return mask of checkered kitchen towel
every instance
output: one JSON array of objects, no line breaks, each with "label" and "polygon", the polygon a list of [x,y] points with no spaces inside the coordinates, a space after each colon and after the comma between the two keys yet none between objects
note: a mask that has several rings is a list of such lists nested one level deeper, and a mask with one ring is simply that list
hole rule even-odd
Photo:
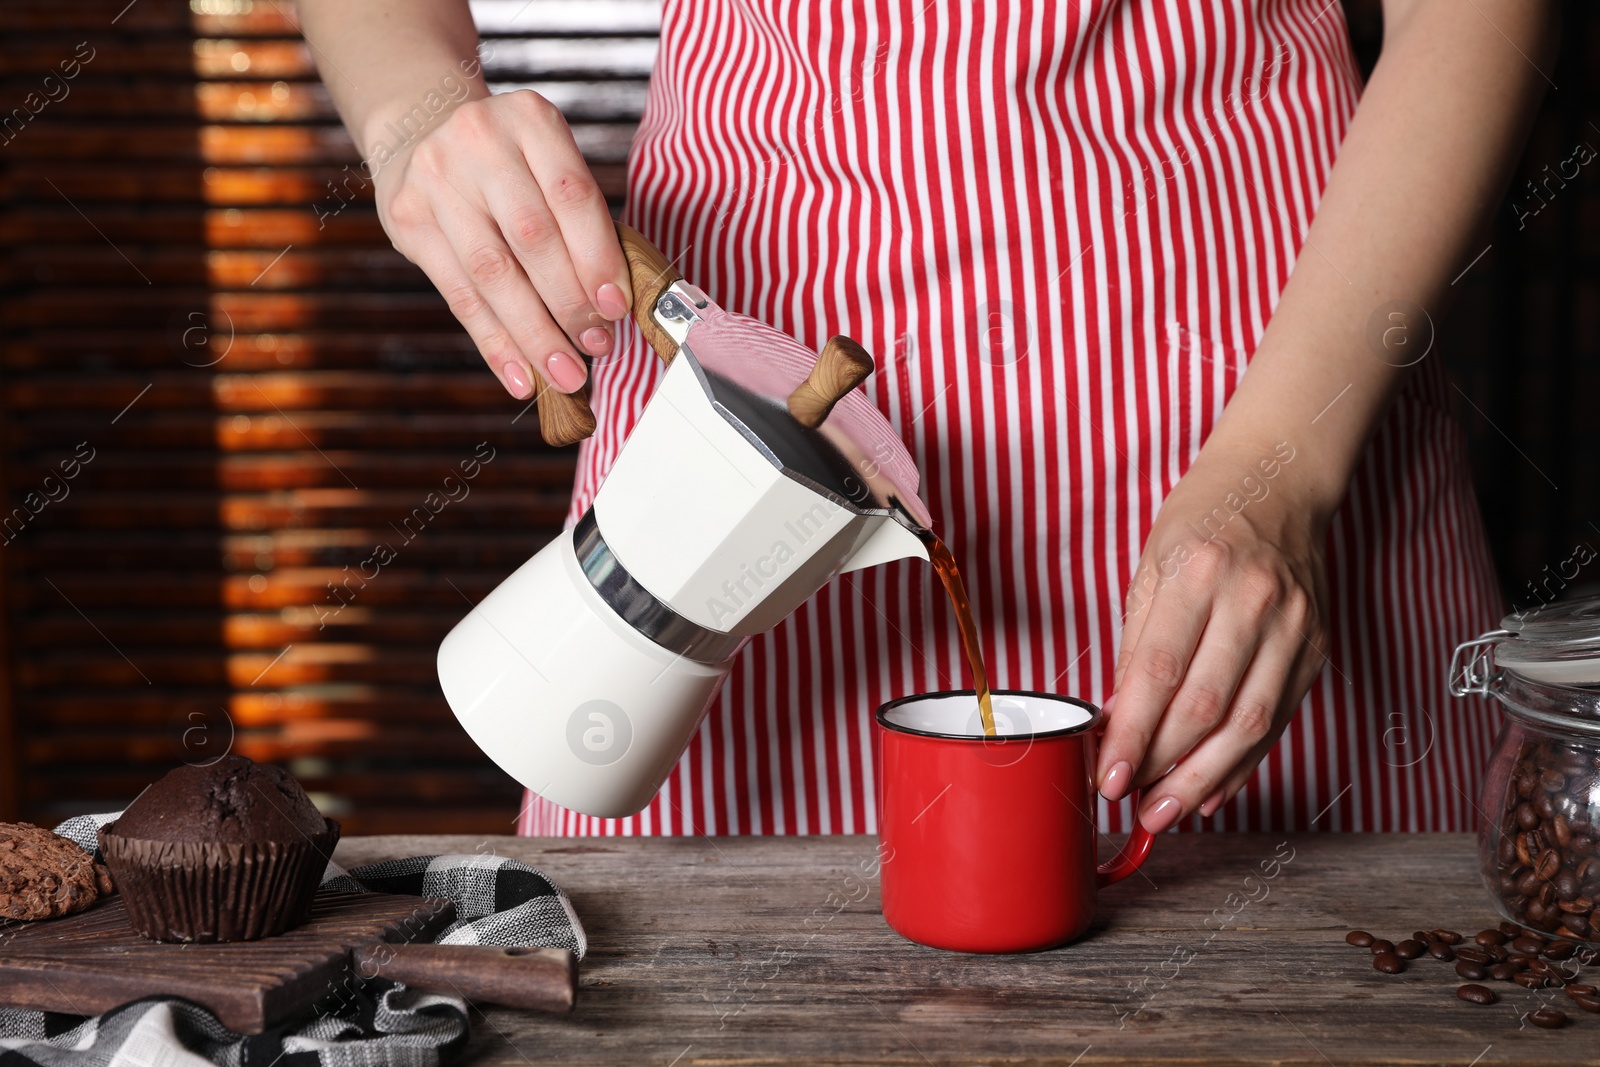
[{"label": "checkered kitchen towel", "polygon": [[[0,1008],[0,1063],[10,1067],[105,1067],[112,1064],[179,1065],[213,1063],[237,1067],[432,1067],[464,1047],[468,1029],[467,1006],[461,998],[417,991],[384,979],[371,979],[333,1012],[257,1035],[241,1035],[225,1029],[207,1010],[180,998],[146,998],[94,1017]],[[330,862],[320,892],[378,892],[447,897],[455,903],[458,919],[435,939],[438,943],[563,947],[582,957],[587,947],[584,931],[565,894],[538,870],[515,860],[472,854],[409,857],[344,871]],[[114,813],[79,817],[57,826],[55,831],[91,853],[97,851],[97,829],[119,817]]]}]

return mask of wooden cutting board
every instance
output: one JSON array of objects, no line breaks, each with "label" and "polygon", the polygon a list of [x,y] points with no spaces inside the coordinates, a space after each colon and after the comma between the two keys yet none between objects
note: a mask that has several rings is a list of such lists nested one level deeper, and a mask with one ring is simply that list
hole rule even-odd
[{"label": "wooden cutting board", "polygon": [[454,907],[449,900],[389,894],[324,894],[317,897],[309,923],[287,933],[258,941],[222,944],[164,944],[146,940],[131,929],[120,895],[79,914],[49,921],[0,926],[0,1005],[90,1015],[151,995],[178,995],[208,1007],[230,1030],[258,1034],[305,1011],[323,997],[348,997],[353,984],[351,952],[382,943],[425,942],[454,919]]}]

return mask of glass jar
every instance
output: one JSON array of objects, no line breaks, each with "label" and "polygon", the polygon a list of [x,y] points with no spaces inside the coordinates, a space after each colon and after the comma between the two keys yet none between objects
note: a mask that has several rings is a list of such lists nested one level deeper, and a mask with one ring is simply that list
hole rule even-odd
[{"label": "glass jar", "polygon": [[1557,937],[1600,943],[1600,725],[1600,598],[1592,598],[1507,617],[1500,629],[1457,647],[1451,670],[1451,690],[1455,695],[1480,694],[1494,696],[1506,713],[1480,794],[1479,860],[1484,881],[1499,912],[1513,923]]}]

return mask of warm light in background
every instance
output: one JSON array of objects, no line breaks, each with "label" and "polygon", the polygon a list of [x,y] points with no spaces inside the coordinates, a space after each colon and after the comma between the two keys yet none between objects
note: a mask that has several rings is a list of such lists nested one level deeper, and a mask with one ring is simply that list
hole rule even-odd
[{"label": "warm light in background", "polygon": [[[10,601],[11,703],[0,724],[16,736],[0,763],[15,764],[18,813],[46,824],[67,814],[116,808],[171,766],[232,751],[287,764],[348,832],[509,832],[521,793],[461,732],[438,691],[433,655],[450,625],[559,529],[570,495],[572,456],[543,448],[534,415],[504,393],[422,275],[391,248],[287,0],[195,0],[183,7],[91,1],[56,9],[28,3],[0,12],[0,49],[48,67],[87,39],[95,50],[67,97],[5,148],[8,186],[29,200],[17,238],[20,291],[6,301],[11,491],[89,440],[96,454],[62,500],[0,554]],[[542,89],[570,106],[579,137],[614,196],[654,50],[655,3],[488,2],[473,9],[496,36],[490,76]],[[483,444],[494,452],[464,498],[421,523],[413,510]],[[396,546],[395,560],[363,578],[362,564],[382,541]]]}]

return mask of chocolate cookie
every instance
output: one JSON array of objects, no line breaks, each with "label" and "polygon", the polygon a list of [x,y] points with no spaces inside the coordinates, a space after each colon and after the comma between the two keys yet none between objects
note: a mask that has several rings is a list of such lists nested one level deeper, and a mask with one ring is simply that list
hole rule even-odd
[{"label": "chocolate cookie", "polygon": [[108,870],[72,842],[47,830],[28,824],[0,824],[0,919],[34,920],[59,917],[81,911],[114,890]]}]

